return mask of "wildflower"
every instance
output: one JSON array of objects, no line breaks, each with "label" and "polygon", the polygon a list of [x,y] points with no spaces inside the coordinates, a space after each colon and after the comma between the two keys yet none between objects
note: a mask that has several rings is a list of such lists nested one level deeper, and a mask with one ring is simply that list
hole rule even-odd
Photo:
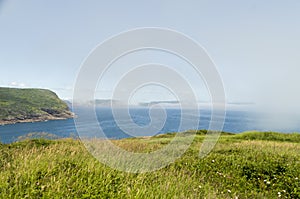
[{"label": "wildflower", "polygon": [[269,185],[270,185],[270,181],[265,182]]},{"label": "wildflower", "polygon": [[216,160],[212,160],[212,163],[216,162],[214,161]]},{"label": "wildflower", "polygon": [[231,190],[228,189],[228,192],[231,193]]},{"label": "wildflower", "polygon": [[281,197],[281,192],[278,192],[278,197]]}]

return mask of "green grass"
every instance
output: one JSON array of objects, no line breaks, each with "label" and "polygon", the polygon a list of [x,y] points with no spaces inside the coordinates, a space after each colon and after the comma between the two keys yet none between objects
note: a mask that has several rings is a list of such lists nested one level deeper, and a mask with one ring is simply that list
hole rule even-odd
[{"label": "green grass", "polygon": [[237,134],[235,137],[235,138],[245,140],[267,140],[271,141],[288,142],[293,142],[300,143],[300,137],[298,133],[285,134],[276,132],[258,132],[252,131],[254,132],[245,132],[241,134]]},{"label": "green grass", "polygon": [[50,115],[59,117],[61,115],[66,115],[70,114],[68,107],[66,103],[59,99],[55,93],[49,90],[43,89],[26,89],[8,88],[4,88],[0,87],[0,121],[2,120],[9,121],[29,119],[41,117]]},{"label": "green grass", "polygon": [[[199,149],[205,135],[199,132],[189,150],[179,159],[162,169],[154,172],[137,174],[123,172],[115,170],[104,165],[91,156],[79,140],[70,139],[52,140],[36,139],[23,141],[10,144],[0,145],[0,198],[236,198],[279,198],[300,198],[300,153],[299,134],[290,134],[251,132],[234,135],[223,133],[213,151],[204,158],[199,158]],[[153,137],[117,140],[112,141],[117,145],[129,151],[142,152],[148,152],[156,150],[169,143],[175,134],[167,134]]]}]

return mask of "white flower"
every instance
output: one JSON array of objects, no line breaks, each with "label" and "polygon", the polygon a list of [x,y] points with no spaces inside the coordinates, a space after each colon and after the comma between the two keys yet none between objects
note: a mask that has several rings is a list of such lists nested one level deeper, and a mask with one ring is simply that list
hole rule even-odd
[{"label": "white flower", "polygon": [[228,192],[231,193],[231,190],[228,189]]},{"label": "white flower", "polygon": [[270,183],[270,181],[265,182],[269,185]]}]

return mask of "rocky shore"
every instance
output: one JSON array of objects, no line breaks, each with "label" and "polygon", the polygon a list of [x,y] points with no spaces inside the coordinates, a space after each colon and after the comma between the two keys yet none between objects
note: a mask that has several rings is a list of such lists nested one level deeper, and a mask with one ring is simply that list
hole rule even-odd
[{"label": "rocky shore", "polygon": [[23,118],[9,118],[0,120],[0,125],[4,125],[20,123],[26,123],[41,122],[51,120],[63,120],[73,118],[75,117],[75,114],[69,111],[67,112],[62,113],[64,114],[54,115],[44,115],[35,117]]}]

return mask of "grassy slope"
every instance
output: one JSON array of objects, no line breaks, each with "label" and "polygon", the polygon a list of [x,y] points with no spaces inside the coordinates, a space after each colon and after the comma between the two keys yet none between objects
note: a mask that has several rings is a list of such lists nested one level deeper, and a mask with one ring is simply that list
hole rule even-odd
[{"label": "grassy slope", "polygon": [[[134,174],[117,171],[100,163],[89,154],[80,141],[68,139],[54,141],[44,140],[29,140],[0,146],[0,198],[42,198],[169,198],[277,198],[280,194],[281,198],[300,198],[300,153],[299,134],[259,133],[246,133],[235,135],[223,134],[213,151],[206,157],[202,159],[198,158],[199,148],[204,137],[201,131],[196,137],[190,149],[179,159],[165,168],[151,173]],[[172,133],[150,138],[117,140],[113,142],[127,150],[140,152],[155,150],[167,144],[172,138]]]},{"label": "grassy slope", "polygon": [[60,117],[64,117],[69,115],[68,107],[66,103],[59,99],[55,93],[49,90],[41,89],[27,89],[5,88],[0,88],[0,121],[3,120],[9,121],[31,119],[40,118],[49,116]]}]

